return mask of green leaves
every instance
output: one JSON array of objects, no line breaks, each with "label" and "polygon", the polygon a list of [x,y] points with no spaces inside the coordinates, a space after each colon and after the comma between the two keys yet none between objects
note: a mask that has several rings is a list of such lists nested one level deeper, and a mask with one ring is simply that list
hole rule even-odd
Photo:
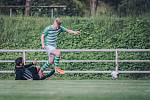
[{"label": "green leaves", "polygon": [[[84,18],[70,17],[66,17],[62,18],[63,20],[63,26],[75,30],[80,30],[81,32],[80,36],[72,35],[65,33],[61,33],[58,37],[57,45],[58,43],[58,48],[63,49],[107,49],[126,48],[124,49],[130,48],[134,49],[137,48],[139,49],[150,48],[150,27],[149,29],[150,23],[150,18],[121,18],[105,17],[103,16],[98,18]],[[44,28],[52,23],[52,19],[46,18],[48,17],[43,18],[39,17],[12,17],[0,16],[0,27],[0,49],[41,49],[41,39],[40,41],[41,33]],[[114,70],[116,64],[112,63],[61,63],[62,68],[66,70]],[[63,60],[87,60],[85,59],[92,60],[111,60],[115,59],[114,54],[112,53],[86,53],[63,53]],[[120,63],[120,70],[149,70],[148,64],[142,63],[140,64]],[[135,59],[150,59],[150,54],[127,54],[121,53],[123,54],[119,54],[119,58],[123,60],[130,59],[130,60]],[[47,60],[47,53],[30,53],[26,55],[28,60],[32,60],[35,58],[41,60]],[[9,54],[9,55],[5,53],[0,55],[0,59],[13,59],[21,55],[13,54]],[[106,76],[101,74],[92,76],[92,78],[101,78]],[[75,75],[78,77],[88,79],[89,74],[87,75]],[[8,65],[5,69],[15,68]],[[0,69],[2,69],[5,67],[1,67]],[[69,77],[69,75],[66,77],[65,78]],[[7,66],[7,64],[4,65]],[[73,76],[70,77],[73,78]]]}]

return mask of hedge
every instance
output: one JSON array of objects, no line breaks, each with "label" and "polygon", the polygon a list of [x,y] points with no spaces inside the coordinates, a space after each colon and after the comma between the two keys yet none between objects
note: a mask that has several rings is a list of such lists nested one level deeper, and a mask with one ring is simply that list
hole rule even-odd
[{"label": "hedge", "polygon": [[[92,18],[68,17],[62,17],[62,21],[63,21],[62,25],[67,28],[75,30],[80,30],[81,32],[80,36],[73,35],[66,33],[62,33],[58,36],[58,40],[57,42],[58,48],[63,49],[116,49],[120,48],[129,49],[146,49],[150,48],[150,20],[149,18],[129,18],[131,17],[126,18],[122,18],[108,17],[101,16],[99,17]],[[46,17],[24,17],[18,16],[14,17],[0,16],[0,49],[41,49],[41,43],[40,39],[41,33],[46,26],[52,24],[53,19]],[[63,69],[68,70],[114,70],[115,64],[113,63],[62,63],[61,65]],[[85,60],[88,58],[90,60],[112,60],[115,58],[114,53],[106,53],[102,52],[98,53],[94,52],[95,53],[87,53],[63,53],[62,55],[65,60],[71,59],[74,60],[76,59]],[[107,79],[111,76],[107,74],[82,74],[84,75],[77,74],[72,75],[67,75],[63,76],[59,75],[55,75],[59,78],[64,79]],[[120,70],[150,70],[150,63],[120,63]],[[139,53],[141,52],[133,53],[127,53],[123,52],[119,54],[119,59],[128,59],[132,60],[137,59],[141,59],[150,60],[150,53]],[[30,53],[27,55],[27,59],[47,60],[47,53]],[[0,53],[0,59],[14,59],[17,57],[21,56],[21,54],[15,53]],[[0,67],[1,70],[6,69],[14,69],[14,64],[2,63],[1,62]],[[143,78],[146,75],[138,75],[134,74],[134,75],[129,74],[128,77],[135,79]],[[121,79],[127,78],[126,75],[121,75]]]}]

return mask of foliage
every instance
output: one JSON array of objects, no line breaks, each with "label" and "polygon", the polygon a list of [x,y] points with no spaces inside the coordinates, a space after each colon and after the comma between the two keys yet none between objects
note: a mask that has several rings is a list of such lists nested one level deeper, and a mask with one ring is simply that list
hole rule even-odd
[{"label": "foliage", "polygon": [[[98,8],[97,10],[97,14],[95,15],[111,15],[128,16],[139,16],[143,15],[148,14],[150,13],[150,1],[148,0],[95,0],[98,1],[98,4],[96,8]],[[64,5],[67,7],[65,8],[60,8],[54,9],[54,15],[57,16],[89,16],[92,8],[90,6],[90,1],[93,1],[91,0],[31,0],[31,5],[34,6],[45,6],[60,5]],[[34,7],[33,9],[32,7],[31,15],[38,16],[50,16],[51,12],[51,8],[42,8]],[[0,3],[0,5],[25,5],[25,0],[1,0]],[[16,14],[23,15],[25,9],[23,8],[13,8],[12,11],[14,16]],[[5,8],[2,8],[0,9],[2,14],[6,14],[9,15],[9,9]]]},{"label": "foliage", "polygon": [[150,1],[148,0],[121,0],[120,4],[118,6],[118,10],[121,15],[130,16],[136,16],[143,15],[145,13],[149,12],[150,13],[149,11],[150,7]]},{"label": "foliage", "polygon": [[[133,49],[146,49],[150,48],[150,27],[149,29],[150,23],[150,18],[121,18],[101,16],[101,17],[88,18],[72,17],[62,17],[63,22],[63,26],[72,29],[81,31],[81,35],[77,36],[68,34],[69,33],[63,33],[58,36],[58,48],[63,49],[114,49],[118,48]],[[52,19],[46,17],[40,18],[42,17],[11,17],[1,16],[0,19],[0,49],[41,49],[41,44],[40,39],[41,33],[46,26],[52,23]],[[112,63],[105,64],[107,63],[62,63],[61,65],[63,69],[68,70],[114,70],[116,64]],[[82,53],[63,53],[63,60],[73,60],[77,59],[80,60],[84,60],[88,58],[90,60],[111,60],[115,59],[114,53],[106,53],[102,52],[98,53],[94,52],[95,53]],[[150,70],[149,65],[144,63],[120,63],[120,70]],[[125,53],[123,52],[119,54],[119,59],[124,59],[124,60],[128,59],[133,60],[133,59],[150,60],[150,53]],[[111,75],[102,74],[92,75],[88,74],[82,75],[78,74],[76,75],[68,75],[64,76],[64,79],[71,79],[76,77],[80,79],[88,79],[89,77],[93,79],[107,79],[106,77]],[[27,60],[31,60],[35,59],[40,60],[47,60],[47,53],[27,53]],[[14,59],[23,54],[13,53],[0,53],[0,60],[9,59]],[[14,69],[14,64],[9,64],[1,63],[0,69]],[[136,75],[128,75],[132,78],[133,77],[137,79],[145,76],[143,75],[140,76]],[[62,76],[57,76],[60,77]]]}]

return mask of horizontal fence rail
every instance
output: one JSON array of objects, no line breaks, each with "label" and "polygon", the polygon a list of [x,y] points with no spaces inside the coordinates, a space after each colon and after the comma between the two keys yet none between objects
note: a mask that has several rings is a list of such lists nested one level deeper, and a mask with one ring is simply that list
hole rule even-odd
[{"label": "horizontal fence rail", "polygon": [[[119,51],[134,52],[150,52],[150,49],[61,49],[62,52],[110,52]],[[44,52],[47,50],[41,49],[29,49],[23,50],[25,49],[19,50],[12,50],[0,49],[0,52]]]},{"label": "horizontal fence rail", "polygon": [[[111,73],[113,71],[67,71],[66,69],[65,73],[71,73],[69,74],[73,73],[71,74],[77,73],[81,73],[85,74],[88,73],[86,74],[91,73],[95,74],[100,73]],[[150,73],[150,71],[118,71],[118,73],[133,73],[131,74],[136,73],[146,73],[144,74],[149,73]],[[16,71],[10,70],[2,70],[4,71],[0,71],[0,73],[7,73],[11,74],[15,72]],[[49,73],[49,71],[44,71],[44,73]]]},{"label": "horizontal fence rail", "polygon": [[[117,62],[114,60],[61,60],[60,62],[68,63],[71,62],[75,62],[73,63],[78,62],[78,63],[81,62],[79,63],[84,62],[90,62],[88,63],[97,62],[107,62],[105,63],[113,62]],[[122,63],[125,62],[140,62],[138,63],[145,62],[150,62],[150,60],[119,60],[118,62]],[[9,63],[14,62],[16,61],[13,60],[0,60],[0,62],[11,62]],[[47,60],[37,60],[37,62],[47,62]],[[26,60],[26,62],[33,62],[33,60]]]},{"label": "horizontal fence rail", "polygon": [[[114,63],[116,64],[115,71],[117,71],[119,73],[150,73],[150,71],[120,71],[118,70],[119,64],[120,63],[126,62],[130,62],[132,63],[134,62],[139,63],[143,62],[145,63],[149,63],[150,61],[150,60],[120,60],[119,57],[119,53],[122,52],[150,52],[150,49],[61,49],[61,52],[114,52],[115,56],[115,59],[113,60],[62,60],[59,62],[67,63],[71,62],[76,63],[86,63],[84,62],[91,63],[99,63],[103,62],[108,63]],[[19,50],[8,50],[0,49],[0,53],[8,53],[12,52],[16,53],[20,53],[24,54],[22,55],[24,59],[25,62],[31,62],[34,60],[26,60],[26,53],[33,52],[46,52],[45,50],[41,49]],[[110,73],[113,71],[65,71],[65,73]],[[14,73],[14,71],[10,70],[0,70],[0,73]],[[15,61],[13,60],[0,60],[0,63],[6,62],[7,63],[12,63]],[[47,60],[37,60],[37,62],[47,62]],[[46,73],[49,71],[43,71]]]}]

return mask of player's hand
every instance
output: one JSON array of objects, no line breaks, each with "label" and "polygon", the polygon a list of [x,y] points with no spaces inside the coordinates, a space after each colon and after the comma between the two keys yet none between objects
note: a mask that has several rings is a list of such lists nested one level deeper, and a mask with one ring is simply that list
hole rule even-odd
[{"label": "player's hand", "polygon": [[37,60],[34,60],[32,63],[35,65],[36,63],[37,65]]},{"label": "player's hand", "polygon": [[80,33],[80,31],[75,31],[75,35],[79,35]]}]

